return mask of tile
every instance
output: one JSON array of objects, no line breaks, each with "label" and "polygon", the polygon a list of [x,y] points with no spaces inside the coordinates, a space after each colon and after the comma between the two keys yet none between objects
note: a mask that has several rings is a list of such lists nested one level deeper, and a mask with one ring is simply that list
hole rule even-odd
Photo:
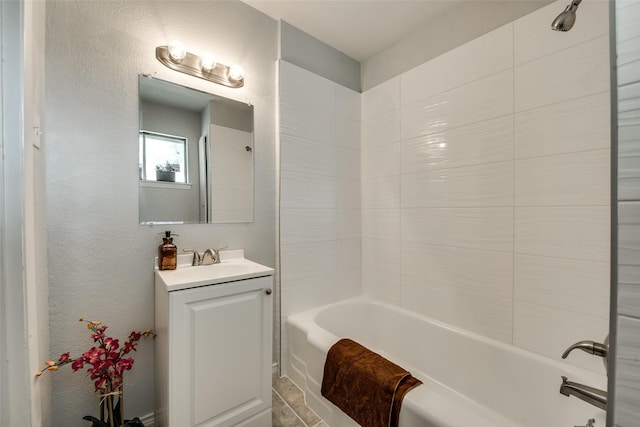
[{"label": "tile", "polygon": [[401,79],[401,99],[403,105],[411,104],[429,97],[504,70],[513,67],[513,24],[508,24],[462,45],[402,74]]},{"label": "tile", "polygon": [[351,119],[359,122],[361,117],[361,93],[345,87],[341,85],[334,83],[335,93],[335,112],[337,116]]},{"label": "tile", "polygon": [[[620,67],[629,65],[636,61],[640,60],[640,48],[639,44],[640,38],[640,33],[634,37],[623,40],[617,40],[616,47],[616,64]],[[636,79],[625,79],[625,83],[627,84],[633,81],[637,81],[637,77]]]},{"label": "tile", "polygon": [[618,87],[618,126],[620,127],[635,126],[640,125],[640,82],[635,82],[635,81],[627,85]]},{"label": "tile", "polygon": [[335,201],[337,209],[343,210],[344,209],[360,209],[361,193],[361,184],[359,180],[352,178],[339,178],[341,177],[335,179],[335,187],[333,191],[335,191]]},{"label": "tile", "polygon": [[397,209],[362,209],[362,238],[367,239],[399,240],[400,232],[400,211]]},{"label": "tile", "polygon": [[361,239],[341,239],[336,241],[336,259],[337,257],[336,266],[337,270],[344,270],[356,267],[360,270],[361,260]]},{"label": "tile", "polygon": [[362,179],[362,191],[361,196],[362,204],[362,208],[366,209],[379,208],[400,208],[400,174],[393,176],[387,176],[375,178]]},{"label": "tile", "polygon": [[313,209],[331,209],[336,207],[336,178],[327,176],[282,172],[281,176],[280,207],[284,209],[304,208]]},{"label": "tile", "polygon": [[362,119],[361,126],[362,150],[366,149],[399,142],[401,138],[401,117],[399,109],[395,109],[370,119]]},{"label": "tile", "polygon": [[281,104],[294,106],[301,110],[315,109],[332,112],[335,112],[335,102],[334,83],[309,71],[285,61],[280,60],[280,98]]},{"label": "tile", "polygon": [[640,201],[622,202],[618,203],[618,261],[620,265],[638,265],[640,258]]},{"label": "tile", "polygon": [[637,25],[640,18],[640,4],[631,2],[626,4],[624,8],[617,7],[616,18],[616,41],[624,41],[640,37],[640,30]]},{"label": "tile", "polygon": [[[635,282],[629,283],[619,280],[617,285],[618,299],[618,303],[617,307],[618,315],[637,318],[640,318],[640,282]],[[631,267],[625,266],[619,266],[619,270],[628,269]],[[640,267],[636,267],[636,270],[640,270]]]},{"label": "tile", "polygon": [[272,427],[306,427],[305,425],[289,407],[285,403],[275,391],[272,391]]},{"label": "tile", "polygon": [[[283,277],[281,284],[282,293],[281,298],[282,311],[283,319],[290,315],[335,302],[337,301],[336,278],[335,270],[305,277],[290,280]],[[284,276],[285,269],[283,267],[282,271]]]},{"label": "tile", "polygon": [[602,36],[567,49],[523,64],[515,68],[515,111],[519,112],[539,107],[607,91],[609,87],[609,36]]},{"label": "tile", "polygon": [[332,112],[311,108],[305,109],[287,102],[283,100],[280,105],[280,134],[288,135],[296,137],[310,139],[323,142],[331,143],[335,143],[335,118]]},{"label": "tile", "polygon": [[362,179],[390,176],[400,174],[400,141],[394,143],[371,148],[363,149],[361,154]]},{"label": "tile", "polygon": [[361,113],[363,119],[369,119],[384,113],[400,107],[400,77],[395,77],[362,93],[361,102]]},{"label": "tile", "polygon": [[547,306],[558,309],[605,319],[609,319],[610,272],[609,263],[576,260],[515,254],[514,263],[514,298],[528,303]]},{"label": "tile", "polygon": [[480,292],[445,285],[403,275],[401,288],[402,302],[402,307],[409,310],[476,333],[505,342],[510,343],[512,332],[512,316],[511,299]]},{"label": "tile", "polygon": [[575,26],[568,32],[550,31],[550,25],[554,18],[563,11],[566,5],[555,2],[514,21],[515,61],[517,65],[560,51],[569,49],[578,44],[598,36],[607,35],[609,31],[609,4],[605,1],[588,1],[580,4],[579,10]]},{"label": "tile", "polygon": [[401,168],[403,173],[411,173],[512,160],[513,156],[513,117],[505,116],[451,129],[445,127],[427,135],[401,141]]},{"label": "tile", "polygon": [[[603,342],[609,330],[609,320],[575,313],[560,309],[537,305],[515,300],[514,305],[514,345],[541,355],[560,361],[563,353],[570,345],[582,340],[593,340],[599,342]],[[582,352],[574,351],[565,361],[569,363],[601,374],[605,373],[602,360]]]},{"label": "tile", "polygon": [[344,177],[354,179],[359,181],[361,176],[361,151],[348,148],[339,147],[335,147],[335,153],[336,157],[335,161],[336,165],[336,177]]},{"label": "tile", "polygon": [[357,267],[353,267],[337,271],[336,286],[336,297],[338,301],[362,295],[361,276],[361,267],[359,264]]},{"label": "tile", "polygon": [[521,160],[517,160],[515,164],[515,206],[569,206],[592,205],[608,205],[610,201],[610,171],[611,155],[609,149],[559,155]]},{"label": "tile", "polygon": [[280,233],[281,245],[336,240],[336,209],[285,209],[280,209]]},{"label": "tile", "polygon": [[610,206],[590,206],[588,207],[515,207],[515,252],[519,254],[525,254],[604,262],[609,262],[610,232]]},{"label": "tile", "polygon": [[360,150],[360,140],[361,124],[360,120],[336,116],[335,121],[335,144],[340,147],[349,148],[355,150]]},{"label": "tile", "polygon": [[575,152],[609,148],[611,139],[610,126],[610,95],[608,90],[601,93],[525,111],[515,114],[515,155],[516,159],[562,154]]},{"label": "tile", "polygon": [[513,202],[513,161],[448,169],[403,175],[401,177],[401,203],[403,208],[416,207],[469,207],[492,206],[511,206]]},{"label": "tile", "polygon": [[384,265],[377,268],[363,268],[362,273],[362,289],[363,295],[375,300],[380,301],[396,306],[400,306],[401,298],[400,273],[384,270]]},{"label": "tile", "polygon": [[403,140],[440,131],[445,128],[452,128],[511,114],[513,113],[513,70],[507,70],[467,84],[415,103],[402,107],[401,122],[401,134]]},{"label": "tile", "polygon": [[[638,81],[638,75],[640,75],[640,59],[635,58],[634,57],[632,61],[619,65],[617,69],[618,86],[630,85]],[[638,39],[633,41],[638,43],[639,38]]]},{"label": "tile", "polygon": [[400,305],[400,240],[362,239],[362,270],[361,274],[363,294],[377,300],[382,301],[398,306]]},{"label": "tile", "polygon": [[403,242],[413,242],[455,247],[509,252],[513,252],[513,207],[483,208],[428,208],[402,209],[401,216],[401,236]]},{"label": "tile", "polygon": [[361,253],[362,251],[362,264],[363,270],[385,270],[391,272],[400,272],[401,260],[400,243],[399,239],[391,240],[372,239],[364,238],[362,241]]},{"label": "tile", "polygon": [[280,165],[281,171],[303,174],[309,174],[329,176],[336,176],[337,169],[336,162],[336,152],[337,148],[335,145],[310,139],[297,137],[283,134],[280,139]]},{"label": "tile", "polygon": [[339,209],[336,213],[336,235],[337,239],[360,239],[361,235],[361,209]]},{"label": "tile", "polygon": [[280,249],[281,257],[281,279],[283,282],[318,275],[325,273],[335,272],[336,268],[336,240],[304,243],[298,244],[283,244]]},{"label": "tile", "polygon": [[299,416],[306,426],[313,426],[321,421],[317,415],[306,406],[303,392],[287,377],[278,378],[276,374],[273,380],[273,387],[276,392],[291,408]]},{"label": "tile", "polygon": [[616,355],[616,425],[627,426],[635,425],[640,416],[640,338],[640,320],[624,316],[618,316],[618,329]]},{"label": "tile", "polygon": [[513,291],[513,255],[508,253],[424,244],[402,241],[402,258],[401,271],[403,276],[408,276],[436,283],[483,292],[511,299]]}]

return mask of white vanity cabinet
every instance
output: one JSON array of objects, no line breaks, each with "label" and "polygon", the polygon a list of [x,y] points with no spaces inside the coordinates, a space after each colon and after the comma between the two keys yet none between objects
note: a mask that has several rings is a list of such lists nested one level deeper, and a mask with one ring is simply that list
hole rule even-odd
[{"label": "white vanity cabinet", "polygon": [[[221,265],[186,267],[181,271],[156,271],[155,290],[156,307],[155,322],[157,336],[155,341],[156,355],[156,404],[155,423],[156,427],[221,426],[271,426],[272,306],[273,270],[241,258],[225,263],[224,256]],[[231,271],[235,274],[208,279],[192,275],[206,275],[206,268],[217,275],[216,266]],[[242,261],[255,270],[248,274],[243,270]],[[179,279],[171,281],[180,275],[189,277],[189,281]]]}]

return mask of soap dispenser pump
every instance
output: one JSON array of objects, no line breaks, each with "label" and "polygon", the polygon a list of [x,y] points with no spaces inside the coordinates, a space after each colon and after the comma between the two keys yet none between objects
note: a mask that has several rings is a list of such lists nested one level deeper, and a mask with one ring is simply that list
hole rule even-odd
[{"label": "soap dispenser pump", "polygon": [[177,248],[173,241],[172,235],[177,235],[172,233],[169,231],[165,231],[165,237],[163,237],[163,243],[159,246],[158,251],[158,266],[160,270],[175,270],[177,265]]}]

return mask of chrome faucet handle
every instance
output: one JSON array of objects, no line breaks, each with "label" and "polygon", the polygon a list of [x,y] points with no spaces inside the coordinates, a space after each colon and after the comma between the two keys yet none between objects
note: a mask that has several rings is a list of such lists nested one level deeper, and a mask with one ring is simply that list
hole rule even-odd
[{"label": "chrome faucet handle", "polygon": [[608,353],[608,346],[604,344],[588,340],[584,340],[576,343],[572,345],[567,349],[565,351],[562,356],[562,359],[566,359],[570,352],[575,349],[579,349],[590,354],[606,358]]},{"label": "chrome faucet handle", "polygon": [[183,252],[192,253],[193,253],[192,266],[197,266],[202,264],[202,261],[199,253],[198,252],[198,251],[191,249],[183,249]]},{"label": "chrome faucet handle", "polygon": [[219,261],[219,253],[220,251],[228,248],[228,247],[229,246],[225,245],[220,247],[214,250],[215,255],[218,257],[218,263]]},{"label": "chrome faucet handle", "polygon": [[217,257],[213,249],[209,248],[204,251],[202,258],[202,265],[209,265],[214,264],[216,263],[216,259]]}]

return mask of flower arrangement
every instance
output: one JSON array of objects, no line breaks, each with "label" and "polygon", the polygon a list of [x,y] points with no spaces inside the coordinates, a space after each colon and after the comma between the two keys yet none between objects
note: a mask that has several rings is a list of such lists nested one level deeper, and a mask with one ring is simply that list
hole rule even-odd
[{"label": "flower arrangement", "polygon": [[[45,362],[44,370],[36,372],[36,377],[42,376],[43,371],[56,371],[62,366],[70,364],[74,372],[83,369],[87,364],[87,373],[94,382],[95,390],[100,395],[100,420],[91,416],[86,416],[82,419],[93,421],[93,427],[104,427],[129,426],[144,427],[139,419],[123,420],[124,409],[123,398],[123,374],[132,368],[134,361],[133,357],[128,356],[131,352],[135,351],[140,339],[155,335],[151,328],[141,332],[133,331],[121,347],[119,340],[108,336],[104,333],[108,327],[99,321],[87,321],[86,326],[92,332],[91,337],[96,344],[79,357],[72,358],[69,352],[61,354],[57,361],[49,360]],[[81,317],[80,322],[86,322]],[[114,402],[117,396],[117,403]]]}]

